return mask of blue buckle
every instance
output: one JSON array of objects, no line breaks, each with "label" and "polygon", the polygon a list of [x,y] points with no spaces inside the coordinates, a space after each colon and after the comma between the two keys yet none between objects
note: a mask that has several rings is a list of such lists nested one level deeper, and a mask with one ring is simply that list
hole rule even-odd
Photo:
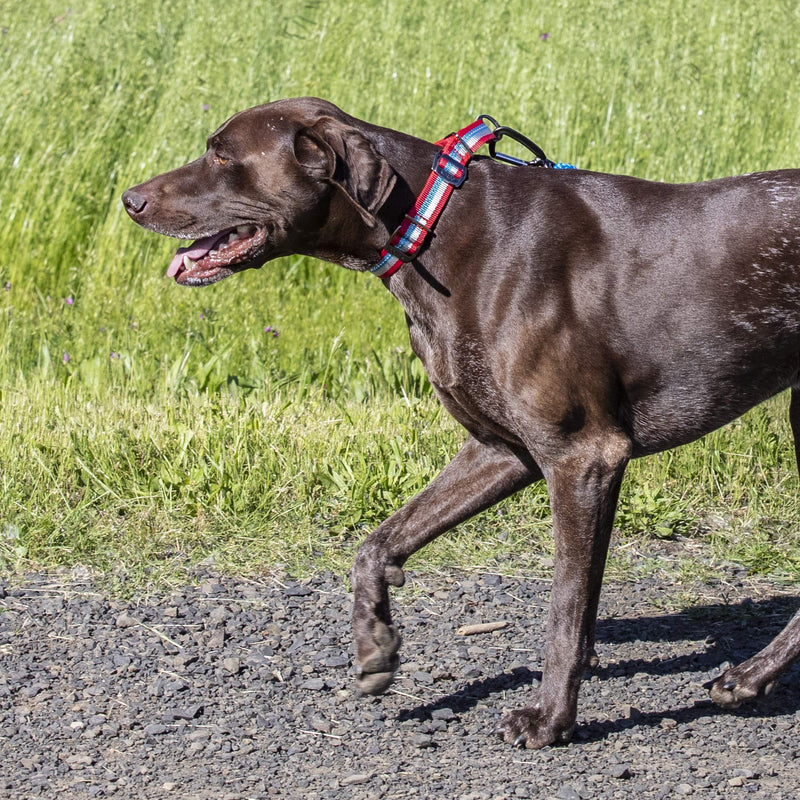
[{"label": "blue buckle", "polygon": [[[440,150],[435,156],[433,160],[432,171],[446,182],[456,188],[460,187],[466,179],[467,175],[466,165]],[[448,166],[461,172],[460,176],[454,176],[446,172]],[[440,164],[443,159],[445,164]]]}]

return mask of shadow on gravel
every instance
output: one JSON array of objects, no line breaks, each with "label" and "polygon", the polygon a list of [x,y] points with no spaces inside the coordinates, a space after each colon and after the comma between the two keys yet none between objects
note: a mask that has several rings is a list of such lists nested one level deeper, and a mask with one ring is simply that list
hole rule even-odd
[{"label": "shadow on gravel", "polygon": [[[598,620],[597,641],[607,646],[601,648],[601,659],[606,662],[591,672],[601,680],[616,678],[625,681],[637,673],[665,676],[685,671],[706,673],[712,678],[721,672],[723,662],[740,663],[765,647],[788,622],[800,604],[799,597],[781,596],[758,601],[747,599],[739,603],[696,606],[682,612],[653,616]],[[610,733],[638,727],[658,727],[666,718],[682,725],[700,719],[728,715],[744,717],[775,717],[793,713],[800,709],[800,662],[796,662],[781,678],[773,693],[734,710],[718,708],[700,688],[693,706],[646,713],[633,709],[629,717],[591,722],[580,727],[575,736],[581,740],[589,742],[603,739]],[[471,682],[457,691],[400,713],[399,720],[427,720],[439,709],[450,709],[457,715],[502,692],[538,684],[542,673],[522,667],[511,671]],[[648,649],[654,658],[615,660],[614,644],[654,642]],[[659,657],[657,643],[698,642],[697,651],[671,657]]]},{"label": "shadow on gravel", "polygon": [[428,720],[436,710],[447,708],[452,710],[456,715],[466,712],[485,699],[490,698],[502,692],[533,685],[537,686],[541,678],[541,672],[519,667],[511,671],[488,678],[472,681],[458,691],[445,695],[433,702],[420,705],[414,708],[401,711],[397,718],[401,721],[410,720]]},{"label": "shadow on gravel", "polygon": [[726,660],[735,664],[747,659],[765,647],[789,621],[800,605],[800,597],[780,596],[758,601],[747,599],[735,604],[718,604],[692,607],[681,612],[656,616],[597,620],[597,643],[666,642],[696,641],[700,643],[696,651],[671,657],[658,656],[657,650],[652,659],[613,660],[613,651],[601,654],[601,661],[609,661],[593,672],[601,678],[632,672],[643,672],[656,675],[662,675],[684,671],[714,671]]},{"label": "shadow on gravel", "polygon": [[[733,716],[748,718],[752,717],[765,718],[784,716],[800,708],[800,690],[796,689],[796,680],[790,685],[780,682],[770,697],[758,699],[738,709],[724,709],[717,706],[709,699],[696,700],[693,706],[646,713],[634,711],[629,717],[623,717],[601,721],[594,720],[579,727],[576,731],[575,738],[587,743],[605,739],[609,734],[637,728],[658,728],[664,720],[670,720],[679,725],[710,718]],[[792,669],[783,678],[796,671]]]}]

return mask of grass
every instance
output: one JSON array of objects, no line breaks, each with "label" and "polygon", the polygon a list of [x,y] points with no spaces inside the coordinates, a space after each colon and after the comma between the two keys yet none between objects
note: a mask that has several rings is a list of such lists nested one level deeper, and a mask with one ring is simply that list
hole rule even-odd
[{"label": "grass", "polygon": [[[434,139],[486,112],[534,137],[551,156],[589,168],[680,181],[800,164],[800,86],[795,79],[800,13],[795,5],[689,0],[622,3],[600,0],[489,4],[278,0],[262,8],[240,2],[133,0],[123,6],[90,0],[69,7],[47,0],[32,5],[11,0],[0,5],[0,218],[0,561],[6,570],[81,564],[150,581],[210,557],[222,568],[242,570],[281,564],[294,571],[344,567],[365,532],[427,483],[455,451],[464,436],[435,403],[419,363],[411,358],[401,310],[376,281],[307,259],[290,257],[204,290],[185,291],[163,277],[174,243],[139,230],[124,216],[118,197],[127,186],[198,155],[209,132],[236,110],[280,97],[308,94],[329,98],[357,116]],[[618,522],[622,537],[692,535],[717,559],[735,560],[754,572],[798,576],[796,479],[784,398],[777,399],[701,443],[632,465],[624,487]],[[545,494],[533,487],[426,550],[424,562],[533,568],[551,549]]]}]

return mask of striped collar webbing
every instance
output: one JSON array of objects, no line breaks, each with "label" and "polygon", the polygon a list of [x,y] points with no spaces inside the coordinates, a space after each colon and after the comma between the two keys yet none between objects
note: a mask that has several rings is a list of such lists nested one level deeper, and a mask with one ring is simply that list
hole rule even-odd
[{"label": "striped collar webbing", "polygon": [[431,174],[412,208],[390,238],[389,242],[382,251],[380,261],[370,269],[372,273],[383,279],[389,278],[404,263],[412,261],[431,230],[454,188],[459,187],[467,177],[467,164],[476,150],[495,138],[494,132],[479,118],[470,125],[438,142],[442,147],[434,158]]}]

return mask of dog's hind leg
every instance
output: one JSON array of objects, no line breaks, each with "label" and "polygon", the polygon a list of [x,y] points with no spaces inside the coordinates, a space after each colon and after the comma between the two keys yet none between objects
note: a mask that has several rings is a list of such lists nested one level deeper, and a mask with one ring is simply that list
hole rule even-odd
[{"label": "dog's hind leg", "polygon": [[[761,651],[743,663],[727,671],[710,685],[710,694],[713,701],[719,705],[726,707],[736,707],[748,699],[769,694],[772,690],[778,678],[800,655],[800,609],[782,631]],[[791,392],[790,419],[798,468],[800,472],[800,388],[793,388]]]},{"label": "dog's hind leg", "polygon": [[380,525],[363,543],[358,551],[352,572],[354,598],[353,627],[357,656],[358,686],[364,693],[377,694],[388,688],[399,661],[397,653],[400,645],[400,639],[391,622],[388,585],[402,586],[404,581],[403,565],[409,556],[442,533],[542,477],[540,470],[527,452],[514,449],[501,442],[483,443],[471,436],[450,463],[428,487]]}]

